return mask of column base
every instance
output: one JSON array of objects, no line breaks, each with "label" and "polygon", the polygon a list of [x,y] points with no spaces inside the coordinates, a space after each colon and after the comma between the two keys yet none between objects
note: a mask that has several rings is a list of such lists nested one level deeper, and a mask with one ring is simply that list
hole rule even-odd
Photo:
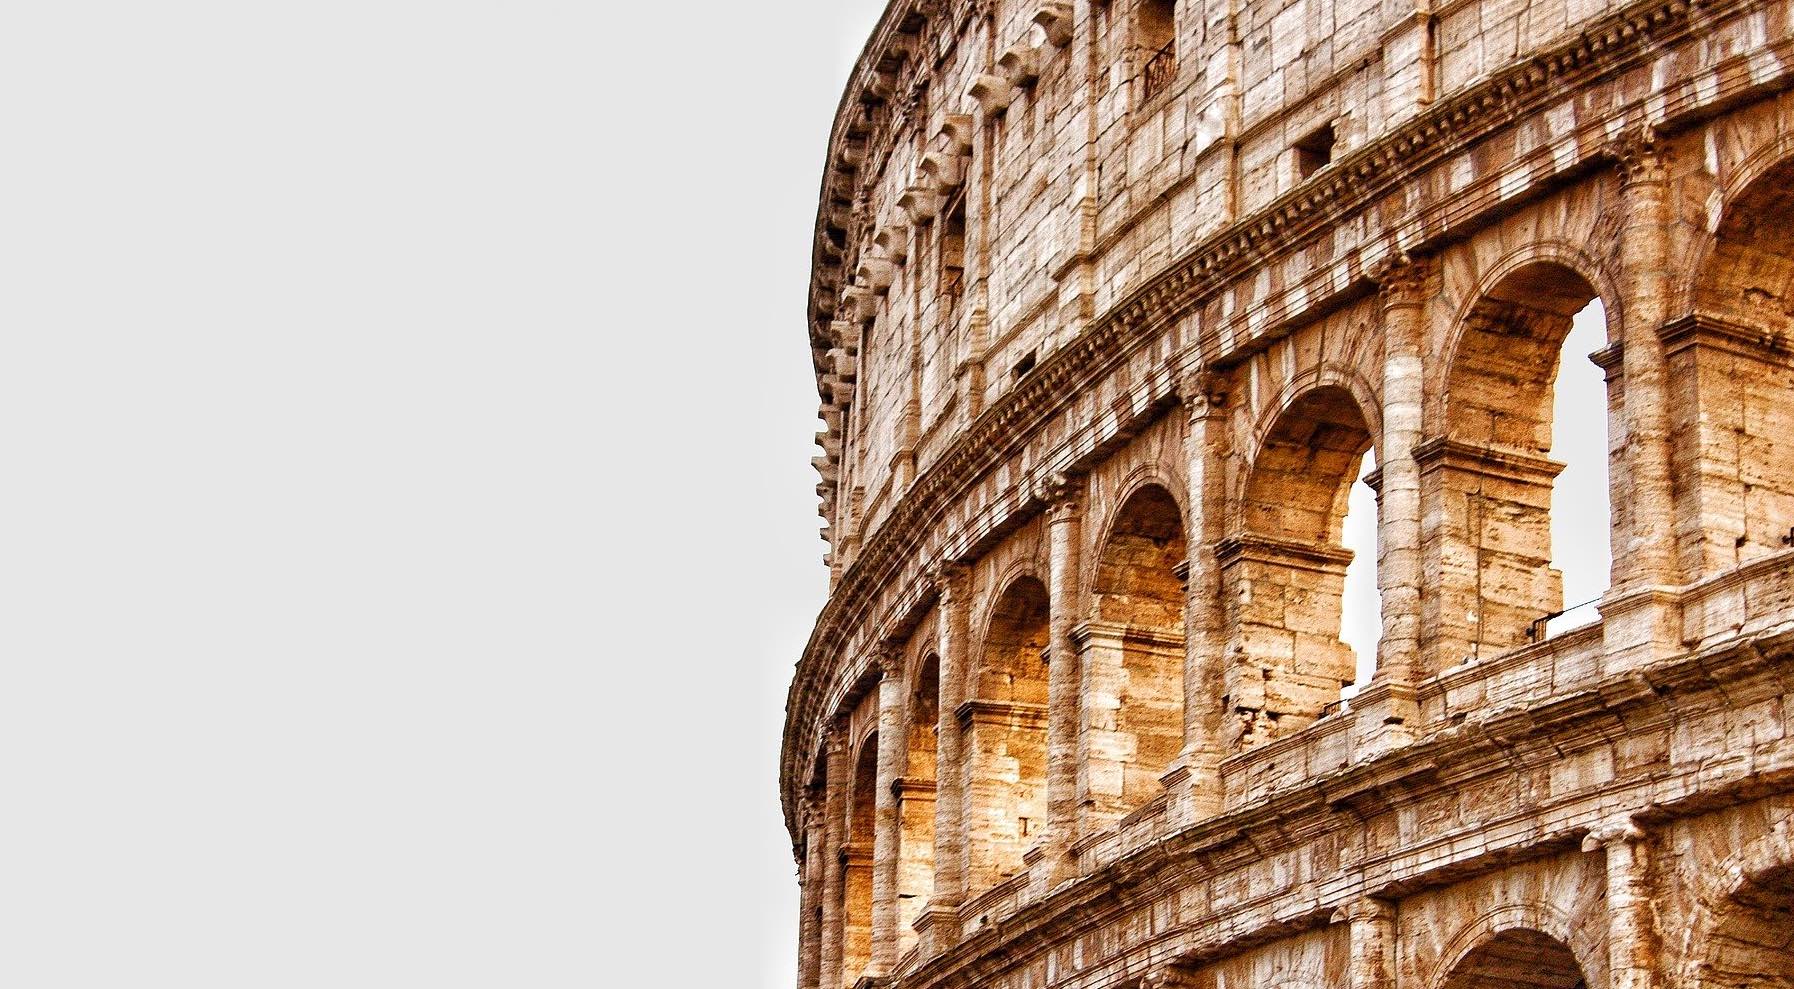
[{"label": "column base", "polygon": [[1026,899],[1031,902],[1043,899],[1061,884],[1077,878],[1078,873],[1076,857],[1070,853],[1067,843],[1061,840],[1047,840],[1032,847],[1023,854],[1023,863],[1028,875]]},{"label": "column base", "polygon": [[1374,681],[1350,701],[1352,721],[1351,744],[1353,761],[1364,761],[1411,744],[1420,732],[1420,714],[1416,691],[1411,685]]},{"label": "column base", "polygon": [[923,959],[931,959],[941,955],[958,943],[961,927],[961,922],[957,906],[934,902],[930,902],[922,910],[912,925],[918,936],[918,956]]},{"label": "column base", "polygon": [[1662,585],[1612,590],[1598,605],[1603,627],[1604,673],[1610,674],[1642,668],[1684,653],[1687,648],[1682,641],[1682,620],[1681,597],[1677,589]]},{"label": "column base", "polygon": [[1219,815],[1224,808],[1224,796],[1218,768],[1219,756],[1209,757],[1202,754],[1185,752],[1179,755],[1173,766],[1159,778],[1166,791],[1166,822],[1173,830]]}]

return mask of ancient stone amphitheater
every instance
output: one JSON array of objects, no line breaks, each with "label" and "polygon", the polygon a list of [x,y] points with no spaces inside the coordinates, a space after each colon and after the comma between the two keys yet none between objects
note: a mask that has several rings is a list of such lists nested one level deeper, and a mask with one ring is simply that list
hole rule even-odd
[{"label": "ancient stone amphitheater", "polygon": [[[1794,984],[1794,1],[1776,0],[894,0],[858,62],[833,126],[821,190],[808,314],[826,430],[818,463],[834,584],[789,694],[780,787],[801,877],[800,986],[1395,989],[1786,987]],[[1611,585],[1585,623],[1561,632],[1548,620],[1566,605],[1551,546],[1553,396],[1571,317],[1599,299],[1609,343],[1589,356],[1605,374],[1609,489],[1567,493],[1611,502]],[[1346,500],[1371,455],[1381,638],[1364,682],[1341,635]]]}]

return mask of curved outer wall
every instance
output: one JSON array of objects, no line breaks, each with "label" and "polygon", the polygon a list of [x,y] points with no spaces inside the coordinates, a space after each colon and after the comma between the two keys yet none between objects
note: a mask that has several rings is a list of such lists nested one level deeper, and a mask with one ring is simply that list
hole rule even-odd
[{"label": "curved outer wall", "polygon": [[[791,685],[779,781],[801,883],[800,989],[857,985],[1041,987],[1794,987],[1794,197],[1794,41],[1789,0],[1074,0],[898,0],[887,9],[857,65],[832,128],[817,222],[809,327],[824,422],[817,462],[833,589]],[[1599,299],[1610,342],[1590,357],[1606,372],[1613,584],[1579,628],[1540,621],[1565,605],[1550,549],[1552,389],[1570,317]],[[1382,637],[1369,680],[1350,689],[1359,660],[1341,639],[1345,495],[1373,456]]]}]

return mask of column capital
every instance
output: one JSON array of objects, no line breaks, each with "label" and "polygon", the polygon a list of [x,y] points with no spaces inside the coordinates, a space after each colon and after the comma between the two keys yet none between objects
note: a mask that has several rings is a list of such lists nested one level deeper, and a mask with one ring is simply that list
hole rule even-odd
[{"label": "column capital", "polygon": [[824,806],[824,802],[819,795],[805,797],[800,814],[802,829],[807,835],[811,832],[820,830],[825,826],[827,818]]},{"label": "column capital", "polygon": [[889,637],[879,641],[873,648],[869,666],[870,670],[877,673],[881,680],[895,678],[901,675],[903,661],[904,641],[895,637]]},{"label": "column capital", "polygon": [[1582,843],[1582,851],[1589,852],[1618,845],[1631,846],[1643,841],[1648,837],[1648,832],[1633,819],[1629,814],[1597,825],[1588,832]]},{"label": "column capital", "polygon": [[1363,896],[1346,903],[1337,908],[1331,916],[1334,923],[1388,920],[1393,916],[1394,906],[1387,900],[1372,896]]},{"label": "column capital", "polygon": [[1035,496],[1046,505],[1049,521],[1056,523],[1068,521],[1076,518],[1081,510],[1085,487],[1083,476],[1064,472],[1056,472],[1036,483],[1034,490]]},{"label": "column capital", "polygon": [[1197,985],[1192,972],[1187,968],[1172,962],[1148,973],[1140,981],[1140,989],[1185,989]]},{"label": "column capital", "polygon": [[843,714],[830,720],[824,729],[823,743],[827,755],[848,754],[850,750],[850,719]]},{"label": "column capital", "polygon": [[954,560],[944,560],[934,565],[927,573],[926,578],[944,604],[951,604],[963,599],[967,592],[972,568],[967,564]]},{"label": "column capital", "polygon": [[1417,257],[1398,250],[1388,254],[1372,265],[1367,273],[1378,286],[1385,307],[1421,305],[1430,293],[1437,268],[1436,262],[1430,257]]},{"label": "column capital", "polygon": [[1176,388],[1186,410],[1192,419],[1204,417],[1212,411],[1225,406],[1230,394],[1229,375],[1205,365],[1182,374],[1177,378]]},{"label": "column capital", "polygon": [[1641,186],[1663,184],[1667,177],[1667,150],[1652,127],[1646,125],[1630,129],[1609,142],[1607,150],[1614,160],[1623,188],[1630,189]]}]

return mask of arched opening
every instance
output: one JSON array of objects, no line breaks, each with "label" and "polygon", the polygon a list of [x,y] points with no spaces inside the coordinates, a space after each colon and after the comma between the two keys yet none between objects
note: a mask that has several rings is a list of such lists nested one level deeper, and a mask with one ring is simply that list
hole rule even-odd
[{"label": "arched opening", "polygon": [[1553,937],[1532,929],[1516,928],[1496,934],[1471,951],[1455,964],[1438,989],[1588,989],[1585,977],[1574,955],[1568,947]]},{"label": "arched opening", "polygon": [[846,845],[843,849],[843,985],[851,987],[863,975],[870,962],[873,897],[872,874],[875,828],[878,736],[874,731],[861,743],[853,774]]},{"label": "arched opening", "polygon": [[[1435,670],[1475,661],[1545,638],[1558,618],[1561,626],[1585,623],[1596,616],[1588,607],[1608,586],[1611,523],[1605,465],[1609,401],[1603,373],[1581,357],[1599,349],[1606,337],[1604,312],[1590,283],[1579,274],[1557,263],[1539,262],[1510,273],[1469,311],[1449,370],[1443,438],[1423,444],[1418,452],[1423,484],[1423,549],[1430,572],[1439,574],[1437,589],[1427,600],[1422,642]],[[1562,566],[1575,573],[1576,613],[1566,615]],[[1577,461],[1577,468],[1559,482],[1565,464],[1551,457],[1554,450]],[[1553,527],[1562,529],[1565,554],[1553,555]]]},{"label": "arched opening", "polygon": [[1701,989],[1794,989],[1794,865],[1786,865],[1747,879],[1720,908],[1710,936],[1697,947],[1705,953],[1700,966]]},{"label": "arched opening", "polygon": [[968,881],[974,894],[1023,871],[1022,855],[1039,836],[1045,823],[1045,798],[1048,683],[1045,652],[1048,644],[1048,594],[1043,584],[1033,577],[1018,578],[1002,594],[990,615],[975,676],[973,698],[961,712],[961,725],[969,729]]},{"label": "arched opening", "polygon": [[1607,417],[1609,401],[1605,370],[1589,357],[1603,350],[1608,341],[1606,306],[1596,297],[1573,317],[1570,330],[1559,351],[1559,367],[1554,389],[1550,458],[1563,465],[1552,487],[1550,506],[1550,566],[1561,576],[1562,614],[1549,620],[1542,631],[1547,636],[1588,624],[1599,617],[1593,606],[1611,587],[1612,523],[1610,509]]},{"label": "arched opening", "polygon": [[1373,441],[1364,416],[1349,391],[1331,385],[1308,392],[1284,410],[1266,437],[1249,472],[1243,499],[1239,534],[1223,542],[1219,552],[1229,616],[1230,637],[1226,703],[1234,716],[1233,745],[1241,749],[1308,725],[1321,716],[1356,678],[1357,659],[1341,637],[1344,582],[1353,555],[1343,544],[1351,490]]},{"label": "arched opening", "polygon": [[1382,633],[1381,597],[1378,585],[1378,531],[1379,509],[1378,494],[1373,485],[1378,469],[1374,451],[1367,450],[1362,457],[1356,481],[1349,490],[1346,515],[1342,528],[1341,546],[1353,555],[1344,573],[1340,639],[1354,652],[1356,659],[1353,684],[1341,691],[1344,697],[1354,697],[1374,676]]},{"label": "arched opening", "polygon": [[908,951],[917,941],[913,925],[933,892],[937,745],[939,718],[939,658],[932,654],[925,655],[908,703],[909,727],[905,776],[898,783],[900,824],[898,882],[899,912],[899,955]]},{"label": "arched opening", "polygon": [[1162,792],[1161,779],[1182,747],[1185,586],[1179,576],[1188,556],[1181,513],[1176,501],[1162,486],[1148,485],[1130,495],[1120,508],[1098,558],[1093,588],[1093,618],[1076,631],[1083,669],[1082,723],[1086,810],[1094,827],[1103,826],[1142,806]]},{"label": "arched opening", "polygon": [[1664,341],[1670,379],[1673,464],[1678,475],[1696,481],[1687,487],[1697,511],[1685,514],[1677,533],[1678,561],[1687,575],[1716,573],[1785,548],[1794,526],[1794,436],[1785,425],[1794,419],[1794,226],[1784,222],[1794,204],[1794,158],[1770,169],[1725,206],[1710,253],[1695,275],[1692,314],[1665,327]]}]

